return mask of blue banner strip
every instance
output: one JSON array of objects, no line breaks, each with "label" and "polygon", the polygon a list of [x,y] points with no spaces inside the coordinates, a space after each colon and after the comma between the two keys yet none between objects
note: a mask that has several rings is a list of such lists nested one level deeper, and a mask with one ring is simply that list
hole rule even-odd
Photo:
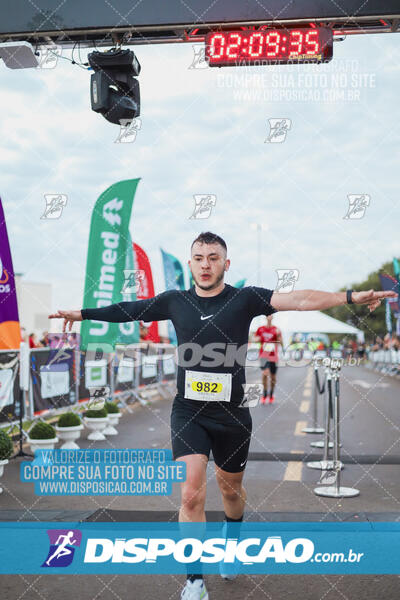
[{"label": "blue banner strip", "polygon": [[213,523],[130,522],[112,523],[90,522],[1,522],[0,527],[0,574],[42,574],[46,573],[95,574],[118,573],[135,574],[185,574],[195,564],[205,574],[219,573],[220,563],[238,573],[253,574],[400,574],[400,522],[329,523],[311,522],[275,522]]}]

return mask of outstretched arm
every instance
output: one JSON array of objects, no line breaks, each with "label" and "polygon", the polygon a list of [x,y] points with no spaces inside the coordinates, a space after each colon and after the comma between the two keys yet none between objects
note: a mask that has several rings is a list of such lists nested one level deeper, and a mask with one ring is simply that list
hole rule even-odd
[{"label": "outstretched arm", "polygon": [[[271,299],[270,304],[279,311],[292,310],[310,311],[315,310],[322,310],[337,306],[347,304],[346,292],[328,292],[316,290],[298,290],[287,293],[283,293],[273,292]],[[370,291],[352,292],[352,300],[354,304],[367,304],[371,313],[379,306],[382,299],[390,297],[397,297],[396,293],[392,291],[375,291],[371,289]]]},{"label": "outstretched arm", "polygon": [[50,318],[63,318],[64,320],[62,332],[65,332],[69,322],[69,331],[71,331],[72,327],[74,321],[83,321],[82,315],[80,310],[70,311],[72,310],[58,310],[57,312],[52,314],[47,317]]},{"label": "outstretched arm", "polygon": [[64,318],[63,331],[64,333],[69,323],[69,331],[71,331],[73,322],[87,319],[110,322],[127,322],[135,320],[156,321],[170,318],[170,302],[177,290],[169,290],[159,294],[155,297],[146,299],[129,302],[125,301],[98,308],[85,308],[73,311],[67,310],[60,310],[56,313],[49,315],[49,318]]}]

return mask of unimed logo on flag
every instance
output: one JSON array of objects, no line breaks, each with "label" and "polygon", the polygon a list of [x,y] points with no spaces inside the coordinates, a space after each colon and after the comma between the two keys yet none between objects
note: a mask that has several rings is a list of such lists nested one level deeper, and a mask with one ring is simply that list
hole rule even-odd
[{"label": "unimed logo on flag", "polygon": [[82,537],[82,532],[75,529],[58,529],[54,530],[48,530],[47,533],[49,537],[50,545],[49,551],[46,559],[41,566],[44,567],[55,567],[57,568],[70,566],[74,557],[75,548],[80,546]]}]

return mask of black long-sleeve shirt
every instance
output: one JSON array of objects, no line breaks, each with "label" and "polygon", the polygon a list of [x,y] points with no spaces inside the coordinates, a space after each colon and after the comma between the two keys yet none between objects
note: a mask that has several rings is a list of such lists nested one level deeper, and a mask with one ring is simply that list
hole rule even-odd
[{"label": "black long-sleeve shirt", "polygon": [[[193,285],[189,290],[168,290],[148,299],[131,302],[122,302],[99,308],[85,308],[81,310],[83,319],[112,322],[126,322],[134,320],[157,321],[170,319],[175,327],[178,343],[178,367],[177,382],[178,394],[185,398],[185,368],[195,371],[232,374],[231,403],[237,405],[243,400],[245,377],[244,360],[238,362],[236,358],[230,359],[232,355],[232,344],[238,348],[247,346],[250,324],[253,318],[259,315],[268,315],[277,311],[269,303],[274,290],[253,286],[236,288],[226,283],[224,289],[218,295],[210,297],[198,296]],[[186,365],[192,355],[185,344],[198,344],[203,352],[195,364]],[[212,360],[221,356],[221,349],[226,358],[222,365],[212,366]],[[212,353],[210,345],[206,354],[205,347],[211,344],[219,346]]]}]

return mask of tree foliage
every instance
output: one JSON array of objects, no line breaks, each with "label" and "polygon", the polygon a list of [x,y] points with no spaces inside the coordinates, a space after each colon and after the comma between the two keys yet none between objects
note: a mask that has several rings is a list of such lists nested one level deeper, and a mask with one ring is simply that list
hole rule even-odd
[{"label": "tree foliage", "polygon": [[[367,305],[343,305],[335,307],[322,311],[332,317],[362,330],[364,333],[366,341],[372,341],[378,335],[382,337],[386,333],[385,310],[385,304],[383,301],[380,306],[370,313]],[[348,288],[340,288],[340,292],[351,288],[355,291],[367,291],[371,289],[377,291],[382,289],[381,283],[379,277],[379,273],[383,273],[394,276],[392,261],[383,264],[381,268],[377,271],[370,273],[365,281],[358,283],[354,283]]]}]

